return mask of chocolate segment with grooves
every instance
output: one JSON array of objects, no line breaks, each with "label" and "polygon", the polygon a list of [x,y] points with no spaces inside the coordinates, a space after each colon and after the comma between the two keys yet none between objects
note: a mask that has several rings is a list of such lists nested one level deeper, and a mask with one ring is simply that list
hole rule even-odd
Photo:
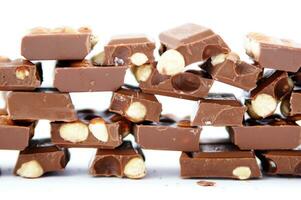
[{"label": "chocolate segment with grooves", "polygon": [[46,119],[52,121],[75,121],[77,118],[69,93],[59,93],[53,90],[43,89],[32,92],[10,92],[7,97],[7,102],[8,112],[11,118],[15,120],[35,120]]},{"label": "chocolate segment with grooves", "polygon": [[123,85],[125,75],[127,68],[126,66],[115,67],[111,66],[94,66],[91,62],[87,60],[81,61],[62,61],[58,62],[55,69],[54,86],[61,92],[85,92],[108,91],[114,91]]},{"label": "chocolate segment with grooves", "polygon": [[281,110],[282,114],[286,116],[290,116],[301,115],[301,90],[295,90],[297,91],[293,91],[290,95],[288,95],[282,100],[281,105]]},{"label": "chocolate segment with grooves", "polygon": [[[19,153],[19,156],[17,162],[15,166],[14,173],[16,175],[20,175],[18,171],[25,164],[31,161],[35,161],[39,164],[43,171],[43,174],[50,172],[56,172],[64,170],[70,159],[70,154],[68,150],[64,148],[60,148],[54,145],[50,142],[50,139],[41,139],[37,140],[32,140],[27,148]],[[25,177],[28,178],[38,178],[36,177]]]},{"label": "chocolate segment with grooves", "polygon": [[115,65],[113,66],[122,65],[131,65],[131,56],[135,54],[136,53],[142,53],[148,58],[147,63],[152,63],[155,59],[153,54],[155,47],[155,43],[151,41],[144,35],[124,35],[120,36],[117,36],[113,37],[110,41],[104,48],[104,56],[105,54],[104,63],[106,65]]},{"label": "chocolate segment with grooves", "polygon": [[213,125],[214,126],[242,126],[244,115],[247,109],[237,100],[233,94],[226,94],[228,93],[219,94],[211,93],[208,97],[199,101],[198,106],[196,113],[192,119],[192,125],[195,126]]},{"label": "chocolate segment with grooves", "polygon": [[[110,111],[97,112],[93,110],[85,110],[79,110],[77,113],[79,121],[71,122],[51,122],[51,139],[53,143],[61,147],[65,147],[69,148],[73,147],[80,148],[86,148],[113,149],[121,145],[125,136],[128,135],[131,130],[131,123],[127,120],[117,114],[109,112]],[[63,138],[61,135],[64,134],[62,127],[67,125],[71,126],[76,123],[79,123],[86,127],[88,134],[85,140],[76,142],[71,141]],[[74,130],[73,134],[77,135],[81,133],[77,132],[83,130],[74,128],[71,130]],[[97,137],[98,136],[105,136],[103,137]]]},{"label": "chocolate segment with grooves", "polygon": [[5,62],[0,62],[0,90],[2,91],[21,90],[25,91],[26,90],[34,90],[40,86],[42,82],[42,72],[41,63],[34,64],[29,61],[20,59],[17,59],[17,60]]},{"label": "chocolate segment with grooves", "polygon": [[170,29],[161,33],[159,36],[160,41],[162,45],[160,54],[169,49],[174,49],[181,53],[185,60],[185,66],[195,62],[202,61],[206,60],[211,57],[222,53],[226,53],[230,52],[230,49],[220,36],[214,33],[212,30],[202,26],[194,24],[186,24]]},{"label": "chocolate segment with grooves", "polygon": [[244,179],[261,178],[261,173],[259,167],[256,161],[255,155],[253,151],[242,151],[238,150],[238,148],[231,144],[201,144],[199,152],[182,152],[180,159],[181,177],[186,178],[223,178],[240,179]]}]

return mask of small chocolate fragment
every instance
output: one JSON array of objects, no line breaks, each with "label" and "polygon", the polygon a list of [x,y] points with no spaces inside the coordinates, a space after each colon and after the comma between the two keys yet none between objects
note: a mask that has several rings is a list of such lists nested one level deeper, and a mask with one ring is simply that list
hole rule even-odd
[{"label": "small chocolate fragment", "polygon": [[132,179],[138,179],[143,178],[146,174],[146,169],[144,161],[144,157],[141,153],[141,149],[134,148],[130,141],[124,141],[124,143],[120,146],[115,149],[98,149],[94,159],[90,167],[90,174],[93,176],[100,176],[109,177],[113,176],[120,177],[124,177]]},{"label": "small chocolate fragment", "polygon": [[21,53],[26,59],[31,60],[80,60],[84,59],[94,46],[95,39],[92,35],[91,31],[85,28],[81,28],[76,30],[70,28],[64,27],[50,30],[46,28],[36,28],[31,30],[31,32],[23,37],[21,47]]},{"label": "small chocolate fragment", "polygon": [[113,93],[109,110],[113,112],[117,113],[125,117],[129,120],[133,122],[152,121],[159,122],[159,118],[162,111],[162,106],[154,95],[144,93],[138,88],[131,87],[127,86],[123,86],[122,88]]},{"label": "small chocolate fragment", "polygon": [[256,83],[259,78],[261,78],[262,73],[263,69],[258,66],[249,64],[243,61],[241,61],[238,55],[232,52],[228,54],[220,54],[209,59],[203,64],[200,67],[206,71],[211,75],[213,79],[248,91],[256,87]]},{"label": "small chocolate fragment", "polygon": [[301,85],[301,67],[296,73],[292,73],[290,72],[289,74],[295,85],[300,87]]},{"label": "small chocolate fragment", "polygon": [[193,126],[202,126],[206,125],[221,126],[242,126],[245,111],[248,109],[244,106],[237,100],[233,94],[219,94],[211,93],[208,97],[199,101],[198,106],[196,113],[191,120]]},{"label": "small chocolate fragment", "polygon": [[29,146],[24,150],[20,152],[14,171],[14,174],[26,178],[36,178],[40,177],[44,174],[49,172],[53,172],[62,171],[66,166],[70,159],[70,154],[68,149],[59,148],[55,145],[51,144],[50,139],[42,139],[38,140],[32,140]]},{"label": "small chocolate fragment", "polygon": [[208,187],[213,186],[217,185],[216,184],[215,182],[209,181],[199,181],[196,183],[200,186]]},{"label": "small chocolate fragment", "polygon": [[281,105],[281,113],[285,116],[290,116],[301,115],[301,91],[299,90],[295,90],[297,91],[293,91],[290,95],[288,95],[282,100]]},{"label": "small chocolate fragment", "polygon": [[90,147],[102,149],[112,149],[122,144],[123,138],[129,133],[131,129],[131,125],[129,121],[122,117],[114,113],[108,111],[100,112],[96,112],[92,110],[79,110],[77,113],[79,121],[69,122],[55,122],[51,123],[51,138],[53,143],[61,147],[75,147],[79,148],[84,147]]},{"label": "small chocolate fragment", "polygon": [[37,91],[31,92],[10,92],[7,97],[7,102],[8,112],[10,116],[13,120],[35,120],[46,119],[52,121],[74,121],[77,119],[71,99],[69,93],[59,93],[52,90],[41,89]]},{"label": "small chocolate fragment", "polygon": [[151,41],[144,35],[124,35],[118,36],[113,37],[109,43],[104,47],[104,65],[122,66],[127,65],[134,65],[138,66],[142,65],[146,63],[150,63],[154,62],[154,57],[153,53],[155,48],[155,43]]},{"label": "small chocolate fragment", "polygon": [[258,165],[253,151],[241,151],[235,146],[231,144],[201,144],[199,152],[183,152],[180,158],[181,176],[184,178],[227,178],[243,180],[261,177],[261,173]]},{"label": "small chocolate fragment", "polygon": [[107,91],[114,91],[123,85],[126,71],[127,67],[123,66],[117,68],[110,66],[103,66],[101,67],[93,65],[90,61],[86,60],[81,61],[62,61],[58,62],[55,70],[54,85],[60,92],[84,92]]},{"label": "small chocolate fragment", "polygon": [[[171,118],[161,117],[160,123],[150,123],[138,124],[134,126],[134,132],[136,141],[142,148],[147,149],[165,150],[184,151],[198,151],[199,147],[199,142],[200,138],[201,128],[195,127],[190,126],[189,121],[181,121],[177,122]],[[188,122],[186,126],[184,122]]]},{"label": "small chocolate fragment", "polygon": [[301,64],[301,45],[293,41],[285,39],[281,39],[269,36],[259,33],[251,33],[247,35],[246,42],[245,46],[246,52],[249,56],[261,65],[261,66],[275,69],[284,71],[295,72],[300,68]]},{"label": "small chocolate fragment", "polygon": [[16,59],[18,60],[4,62],[0,62],[0,89],[1,91],[22,90],[33,90],[37,88],[41,85],[42,81],[42,72],[41,63],[34,64],[29,61],[20,59]]}]

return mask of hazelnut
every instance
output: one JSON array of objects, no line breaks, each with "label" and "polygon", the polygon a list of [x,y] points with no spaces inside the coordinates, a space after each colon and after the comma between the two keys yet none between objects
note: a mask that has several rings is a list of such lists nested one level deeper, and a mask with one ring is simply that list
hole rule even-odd
[{"label": "hazelnut", "polygon": [[6,115],[0,115],[0,125],[14,125],[14,122]]},{"label": "hazelnut", "polygon": [[263,118],[267,117],[271,115],[275,112],[278,103],[276,99],[270,95],[266,94],[260,94],[255,97],[255,98],[251,100],[250,104],[247,104],[248,110],[249,115],[253,118]]},{"label": "hazelnut", "polygon": [[128,108],[125,113],[128,119],[133,122],[139,122],[143,121],[147,113],[147,110],[145,106],[140,102],[132,102]]},{"label": "hazelnut", "polygon": [[139,53],[134,53],[130,58],[132,64],[136,66],[140,66],[146,63],[147,63],[148,59],[148,57],[143,53],[141,53],[137,52]]},{"label": "hazelnut", "polygon": [[142,82],[147,81],[150,76],[152,72],[152,65],[148,64],[144,64],[146,65],[136,66],[134,66],[133,72],[137,81],[139,82],[142,81]]},{"label": "hazelnut", "polygon": [[15,172],[20,176],[26,178],[37,178],[43,175],[44,173],[44,171],[42,167],[39,163],[39,162],[35,160],[31,160],[31,161],[26,162],[21,165],[21,167]]},{"label": "hazelnut", "polygon": [[30,30],[30,34],[45,34],[49,33],[50,29],[43,27],[36,27]]},{"label": "hazelnut", "polygon": [[241,167],[236,167],[232,172],[233,175],[240,180],[245,180],[250,178],[251,176],[251,169],[249,167],[245,166],[239,166]]},{"label": "hazelnut", "polygon": [[143,159],[139,157],[135,157],[135,158],[130,159],[125,166],[124,171],[125,176],[132,179],[138,179],[143,178],[146,174],[146,167]]},{"label": "hazelnut", "polygon": [[88,126],[85,124],[81,122],[73,122],[69,123],[66,123],[60,126],[59,133],[62,138],[67,141],[74,143],[82,142],[86,140],[88,137],[89,133]]},{"label": "hazelnut", "polygon": [[108,130],[107,129],[106,124],[103,118],[98,117],[91,120],[89,125],[88,127],[90,131],[96,139],[97,139],[102,142],[108,142],[109,138]]},{"label": "hazelnut", "polygon": [[105,57],[105,53],[103,51],[95,55],[91,58],[93,65],[95,65],[100,66],[104,64]]},{"label": "hazelnut", "polygon": [[29,68],[25,66],[19,66],[21,67],[17,67],[15,71],[15,75],[17,79],[23,80],[27,77],[29,76],[30,72],[29,73]]},{"label": "hazelnut", "polygon": [[256,33],[252,33],[248,34],[245,40],[245,45],[246,54],[248,55],[256,61],[260,60],[259,59],[260,53],[260,43],[256,41],[256,38],[260,37],[260,34]]},{"label": "hazelnut", "polygon": [[160,73],[164,75],[174,75],[179,73],[183,71],[185,66],[185,61],[183,55],[177,51],[172,49],[171,49],[164,52],[159,59],[157,65],[157,69],[159,72]]},{"label": "hazelnut", "polygon": [[211,64],[214,66],[222,63],[226,60],[227,54],[219,54],[219,55],[211,57]]}]

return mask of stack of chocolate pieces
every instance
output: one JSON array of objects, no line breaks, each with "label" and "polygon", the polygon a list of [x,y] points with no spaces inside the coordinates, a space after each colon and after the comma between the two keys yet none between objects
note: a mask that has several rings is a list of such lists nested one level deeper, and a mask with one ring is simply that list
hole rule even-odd
[{"label": "stack of chocolate pieces", "polygon": [[[184,178],[229,178],[242,180],[262,177],[262,172],[269,175],[280,175],[301,176],[301,151],[296,149],[301,143],[301,92],[296,89],[301,83],[301,45],[291,41],[275,38],[257,33],[251,33],[247,35],[245,48],[253,63],[242,61],[237,53],[232,51],[219,35],[208,28],[194,24],[186,24],[163,32],[159,36],[161,45],[159,49],[160,57],[156,60],[154,56],[155,42],[144,35],[125,35],[113,37],[104,47],[104,51],[96,54],[90,59],[85,59],[98,41],[89,28],[72,29],[67,27],[54,29],[36,28],[22,38],[21,53],[25,59],[12,61],[4,57],[0,58],[0,90],[9,92],[7,96],[7,110],[1,111],[0,122],[0,149],[21,150],[14,170],[15,174],[27,178],[37,178],[48,172],[55,172],[64,169],[70,159],[69,148],[96,148],[97,152],[89,170],[92,176],[114,176],[135,179],[143,178],[146,174],[145,158],[141,149],[181,151],[180,162],[180,175]],[[112,91],[111,103],[107,110],[102,111],[90,109],[76,110],[73,104],[69,92],[102,92]],[[155,95],[160,95],[195,101],[198,105],[189,118],[185,117],[181,119],[169,114],[162,114],[162,106]],[[226,127],[230,138],[227,143],[204,143],[200,138],[204,126]],[[56,60],[53,88],[41,88],[43,77],[42,69],[41,60]],[[248,94],[245,98],[237,99],[233,93],[209,93],[215,80],[243,90]],[[51,124],[51,138],[37,140],[33,139],[35,126],[39,120],[49,120]],[[128,69],[132,72],[138,83],[139,88],[124,83],[125,74]],[[134,136],[136,142],[125,139],[130,133]]]}]

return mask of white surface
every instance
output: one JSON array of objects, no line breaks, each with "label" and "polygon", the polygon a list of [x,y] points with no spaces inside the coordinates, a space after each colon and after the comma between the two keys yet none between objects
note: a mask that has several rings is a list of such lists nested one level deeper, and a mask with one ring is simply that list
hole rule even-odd
[{"label": "white surface", "polygon": [[[246,60],[243,49],[243,36],[250,31],[257,31],[285,38],[289,38],[301,42],[301,31],[300,24],[301,14],[299,1],[262,1],[258,0],[246,1],[238,1],[230,0],[224,1],[208,0],[203,2],[195,0],[171,1],[162,1],[123,0],[93,1],[89,0],[79,1],[46,0],[42,1],[25,0],[25,1],[8,0],[1,2],[1,10],[0,14],[1,22],[0,54],[15,58],[20,56],[20,44],[21,38],[25,31],[36,26],[56,27],[66,25],[73,27],[88,25],[92,27],[95,33],[100,35],[101,42],[105,43],[111,35],[127,33],[144,33],[148,34],[157,41],[157,35],[162,31],[180,24],[188,22],[194,22],[211,28],[222,36],[232,49],[240,54]],[[201,187],[196,184],[197,180],[184,180],[179,177],[179,152],[145,151],[147,162],[148,174],[145,179],[136,181],[116,178],[93,178],[88,175],[88,163],[95,150],[73,149],[71,161],[64,173],[35,180],[22,179],[11,175],[18,152],[6,151],[0,151],[0,165],[2,172],[0,179],[0,199],[6,199],[10,198],[21,199],[34,196],[41,199],[58,197],[74,199],[92,197],[104,199],[109,195],[110,199],[120,197],[124,198],[147,199],[160,194],[171,199],[184,197],[199,198],[205,199],[214,197],[225,198],[229,193],[231,198],[250,199],[255,196],[264,197],[271,199],[296,195],[300,190],[301,179],[293,178],[265,178],[261,180],[245,181],[218,180],[215,187]],[[85,98],[83,94],[72,94],[73,100],[78,108],[90,106],[99,109],[105,109],[108,105],[111,93],[95,93]],[[163,104],[164,112],[175,112],[175,114],[183,116],[190,115],[193,102],[164,97],[158,97]],[[219,92],[235,92],[237,96],[242,96],[241,90],[236,90],[224,84],[215,84],[212,91]],[[45,82],[46,86],[51,84],[53,62],[47,62],[44,68]],[[40,137],[49,135],[48,129],[41,129],[36,136]],[[208,133],[214,135],[226,136],[218,130],[213,130]]]}]

